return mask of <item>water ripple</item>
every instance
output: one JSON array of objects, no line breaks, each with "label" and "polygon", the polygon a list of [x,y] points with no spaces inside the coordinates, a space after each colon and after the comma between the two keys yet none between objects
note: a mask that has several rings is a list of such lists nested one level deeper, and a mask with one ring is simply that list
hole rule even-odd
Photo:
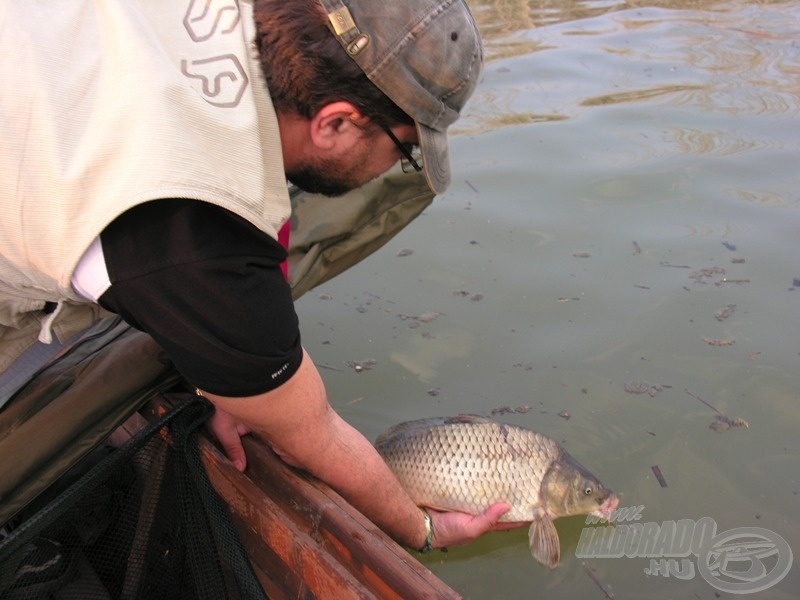
[{"label": "water ripple", "polygon": [[[522,0],[482,3],[492,10],[477,11],[487,49],[487,77],[494,77],[496,93],[510,96],[503,101],[481,104],[483,108],[490,107],[494,114],[476,115],[483,123],[467,127],[472,131],[483,131],[499,126],[527,124],[576,116],[580,110],[625,103],[667,102],[672,106],[692,107],[717,113],[777,116],[794,115],[800,108],[800,8],[791,3],[752,4],[737,2],[668,1],[654,2],[644,8],[623,2],[538,2],[534,5]],[[513,99],[526,102],[527,107],[510,106]],[[726,142],[727,148],[742,144]],[[511,116],[501,118],[501,111]]]},{"label": "water ripple", "polygon": [[680,153],[696,155],[729,156],[755,150],[771,149],[780,150],[783,146],[782,142],[775,140],[764,140],[748,138],[740,131],[733,130],[711,129],[706,130],[697,128],[673,127],[666,130],[666,141],[670,141],[677,146]]},{"label": "water ripple", "polygon": [[582,106],[595,106],[633,102],[651,99],[660,96],[678,93],[691,92],[703,89],[704,86],[696,85],[664,85],[646,89],[634,90],[603,95],[585,99],[579,104]]}]

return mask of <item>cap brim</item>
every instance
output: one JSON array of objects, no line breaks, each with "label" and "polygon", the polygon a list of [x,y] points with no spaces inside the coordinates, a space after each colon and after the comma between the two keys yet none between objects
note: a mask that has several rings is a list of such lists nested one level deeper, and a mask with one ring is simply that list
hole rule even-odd
[{"label": "cap brim", "polygon": [[418,138],[423,161],[423,169],[429,186],[435,194],[441,194],[448,188],[451,180],[450,164],[447,134],[430,128],[418,122],[416,122]]}]

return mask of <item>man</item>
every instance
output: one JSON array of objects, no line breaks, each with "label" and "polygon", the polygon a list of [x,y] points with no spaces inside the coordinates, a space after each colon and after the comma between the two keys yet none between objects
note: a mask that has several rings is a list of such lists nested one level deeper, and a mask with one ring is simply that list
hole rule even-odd
[{"label": "man", "polygon": [[6,83],[0,93],[0,176],[3,218],[0,228],[0,340],[3,346],[3,371],[42,343],[65,339],[96,316],[97,306],[122,315],[129,324],[150,334],[168,352],[181,374],[218,408],[209,425],[239,470],[247,465],[239,436],[255,430],[287,461],[323,479],[400,543],[422,550],[467,542],[493,528],[509,507],[499,503],[477,517],[455,513],[423,512],[412,503],[368,441],[330,409],[319,373],[302,348],[290,290],[281,268],[287,253],[278,241],[290,212],[285,178],[309,191],[336,196],[370,181],[420,145],[428,184],[437,193],[446,189],[450,178],[445,132],[473,91],[482,69],[482,49],[477,29],[463,0],[411,0],[402,2],[314,0],[153,0],[32,4],[19,0],[0,6],[0,70]]}]

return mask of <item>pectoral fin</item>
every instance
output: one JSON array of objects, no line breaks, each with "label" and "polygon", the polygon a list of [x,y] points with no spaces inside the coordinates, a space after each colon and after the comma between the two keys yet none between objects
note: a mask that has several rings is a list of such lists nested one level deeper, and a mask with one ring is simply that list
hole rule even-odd
[{"label": "pectoral fin", "polygon": [[534,520],[529,529],[529,537],[530,549],[533,556],[538,561],[552,570],[558,565],[560,558],[560,543],[557,531],[552,520],[546,516],[540,519]]}]

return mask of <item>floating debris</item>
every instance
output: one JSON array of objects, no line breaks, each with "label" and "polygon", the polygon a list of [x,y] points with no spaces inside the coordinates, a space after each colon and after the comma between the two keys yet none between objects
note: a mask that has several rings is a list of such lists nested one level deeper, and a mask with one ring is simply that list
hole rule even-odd
[{"label": "floating debris", "polygon": [[533,370],[533,364],[531,363],[525,363],[527,364],[519,363],[515,363],[511,366],[514,367],[522,367],[525,371],[529,371]]},{"label": "floating debris", "polygon": [[793,278],[792,285],[794,287],[800,287],[800,278]]},{"label": "floating debris", "polygon": [[427,394],[430,396],[434,397],[439,395],[440,393],[440,388],[438,387],[428,389]]},{"label": "floating debris", "polygon": [[718,409],[703,399],[687,390],[684,390],[686,394],[702,403],[713,410],[716,413],[720,415],[724,414]]},{"label": "floating debris", "polygon": [[728,346],[732,346],[735,342],[735,340],[729,339],[715,339],[706,337],[702,337],[702,340],[707,344],[711,346],[719,347]]},{"label": "floating debris", "polygon": [[581,251],[580,252],[576,252],[572,254],[573,257],[582,258],[588,258],[592,256],[589,252]]},{"label": "floating debris", "polygon": [[719,321],[723,321],[732,315],[735,311],[736,305],[732,304],[727,304],[724,309],[717,310],[714,314],[715,319]]},{"label": "floating debris", "polygon": [[557,301],[560,303],[565,303],[571,301],[577,301],[581,299],[578,297],[559,297]]},{"label": "floating debris", "polygon": [[667,261],[662,261],[658,264],[663,267],[678,268],[685,269],[689,269],[692,268],[688,265],[679,265],[673,264]]},{"label": "floating debris", "polygon": [[641,289],[649,290],[650,288],[651,287],[639,284],[634,284],[634,287]]},{"label": "floating debris", "polygon": [[635,241],[632,242],[634,249],[634,254],[641,254],[642,252],[642,250],[639,244]]},{"label": "floating debris", "polygon": [[658,465],[651,466],[651,468],[659,484],[662,488],[666,488],[667,484],[665,479]]},{"label": "floating debris", "polygon": [[640,394],[647,393],[650,386],[646,381],[635,381],[629,382],[624,385],[624,389],[627,393],[636,394]]},{"label": "floating debris", "polygon": [[743,427],[749,429],[749,423],[743,419],[739,418],[733,419],[729,417],[724,413],[703,399],[687,390],[684,390],[686,394],[702,403],[713,410],[715,413],[715,419],[709,426],[709,428],[717,432],[721,432],[734,427]]},{"label": "floating debris", "polygon": [[426,324],[434,320],[444,314],[436,311],[428,311],[418,316],[414,316],[402,314],[397,315],[402,321],[411,321],[408,325],[409,328],[418,328],[422,324]]},{"label": "floating debris", "polygon": [[473,294],[470,298],[471,301],[476,302],[481,301],[484,297],[484,295],[480,293],[475,293],[477,294]]},{"label": "floating debris", "polygon": [[749,423],[742,418],[732,419],[726,415],[722,414],[717,414],[714,421],[708,427],[717,432],[721,432],[734,427],[743,427],[749,429]]},{"label": "floating debris", "polygon": [[318,295],[318,299],[323,300],[331,300],[334,298],[329,294],[325,293]]},{"label": "floating debris", "polygon": [[423,323],[427,323],[432,321],[443,314],[435,311],[430,311],[425,313],[415,318],[419,321]]},{"label": "floating debris", "polygon": [[731,263],[736,264],[743,264],[747,261],[745,259],[740,257],[735,257],[737,258],[731,258],[730,261]]},{"label": "floating debris", "polygon": [[729,284],[743,285],[752,282],[748,279],[733,279],[723,278],[715,282],[715,285],[718,286]]},{"label": "floating debris", "polygon": [[571,417],[571,413],[568,411],[565,410],[558,413],[558,416],[564,418],[565,420],[569,420]]},{"label": "floating debris", "polygon": [[707,280],[716,275],[723,275],[727,272],[724,268],[715,266],[715,267],[702,268],[689,274],[688,278],[694,280],[695,283],[708,284]]},{"label": "floating debris", "polygon": [[506,405],[505,406],[501,406],[491,409],[491,414],[494,415],[515,414],[513,413],[524,414],[529,413],[532,407],[525,405],[517,406],[515,409],[510,406]]},{"label": "floating debris", "polygon": [[615,595],[606,588],[600,580],[593,572],[595,570],[587,565],[586,561],[581,561],[582,567],[586,573],[595,584],[603,593],[605,600],[615,600]]},{"label": "floating debris", "polygon": [[355,361],[347,361],[346,364],[349,367],[354,369],[358,373],[363,371],[372,369],[376,364],[377,366],[377,361],[373,359],[367,359],[359,362]]},{"label": "floating debris", "polygon": [[731,251],[736,251],[737,247],[734,245],[723,241],[722,244],[725,248]]},{"label": "floating debris", "polygon": [[627,383],[624,385],[624,389],[627,393],[636,394],[647,394],[651,397],[655,397],[659,393],[665,389],[671,389],[672,385],[662,384],[650,384],[647,382],[639,380],[635,380]]},{"label": "floating debris", "polygon": [[465,297],[469,295],[471,293],[465,290],[454,290],[451,295]]},{"label": "floating debris", "polygon": [[412,255],[415,252],[411,249],[405,248],[397,252],[396,256],[399,257],[403,257]]}]

